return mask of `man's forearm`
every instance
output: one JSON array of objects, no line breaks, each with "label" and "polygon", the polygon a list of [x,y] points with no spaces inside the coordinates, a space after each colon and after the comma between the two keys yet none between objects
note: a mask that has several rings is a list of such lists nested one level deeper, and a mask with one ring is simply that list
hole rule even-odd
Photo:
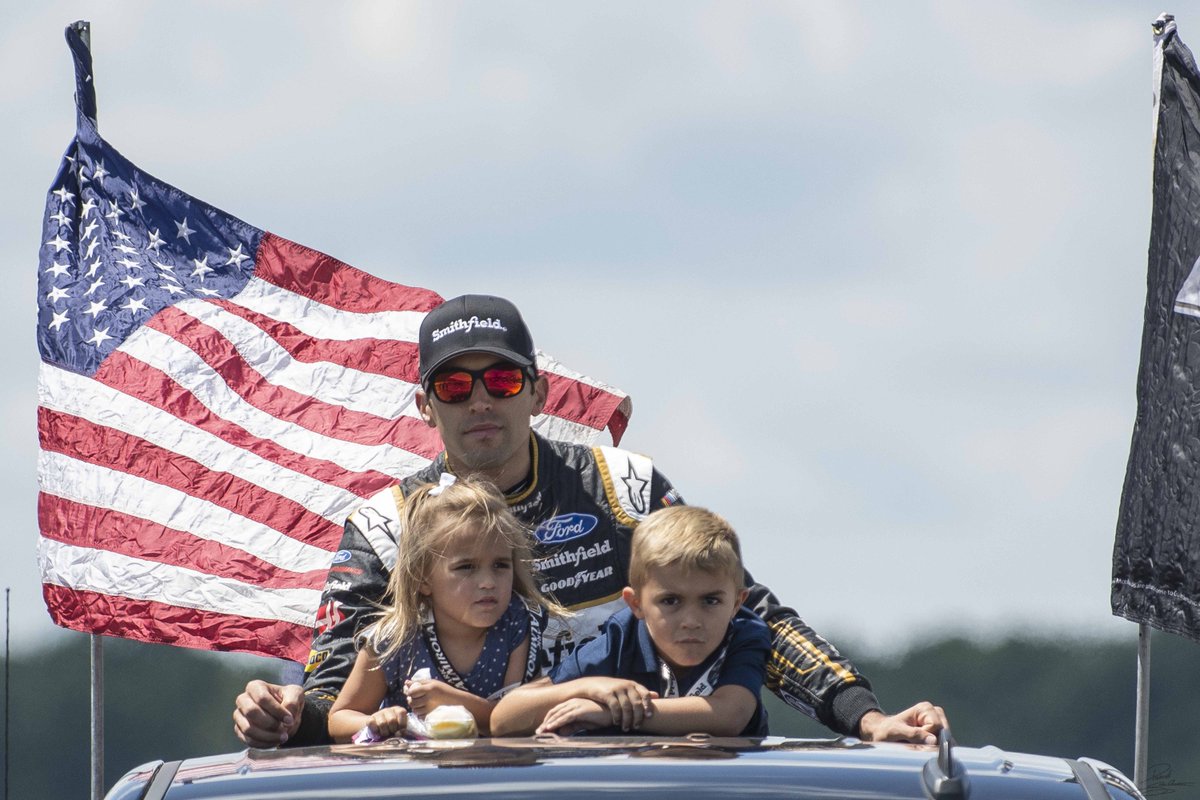
[{"label": "man's forearm", "polygon": [[296,732],[291,736],[284,746],[307,746],[333,743],[328,732],[328,714],[333,701],[315,693],[311,692],[304,695],[304,706],[302,711],[300,724]]}]

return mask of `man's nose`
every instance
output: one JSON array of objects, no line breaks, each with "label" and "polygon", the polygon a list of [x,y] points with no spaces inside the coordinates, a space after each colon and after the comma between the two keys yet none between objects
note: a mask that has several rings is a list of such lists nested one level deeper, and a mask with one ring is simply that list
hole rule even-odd
[{"label": "man's nose", "polygon": [[479,378],[474,381],[471,394],[467,401],[470,408],[474,409],[483,410],[491,407],[493,399],[486,389],[482,378]]}]

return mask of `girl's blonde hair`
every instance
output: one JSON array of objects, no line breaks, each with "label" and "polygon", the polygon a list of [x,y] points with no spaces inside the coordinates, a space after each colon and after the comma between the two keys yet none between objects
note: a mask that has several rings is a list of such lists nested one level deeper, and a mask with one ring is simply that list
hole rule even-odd
[{"label": "girl's blonde hair", "polygon": [[407,496],[401,514],[397,559],[378,618],[362,632],[361,637],[378,655],[381,662],[391,657],[420,630],[429,599],[421,593],[421,586],[429,579],[436,559],[449,557],[454,544],[463,536],[496,538],[513,551],[513,591],[530,605],[545,607],[552,615],[561,616],[569,613],[555,602],[546,598],[537,588],[532,568],[532,534],[512,513],[500,492],[491,484],[482,480],[460,478],[451,484],[425,484]]}]

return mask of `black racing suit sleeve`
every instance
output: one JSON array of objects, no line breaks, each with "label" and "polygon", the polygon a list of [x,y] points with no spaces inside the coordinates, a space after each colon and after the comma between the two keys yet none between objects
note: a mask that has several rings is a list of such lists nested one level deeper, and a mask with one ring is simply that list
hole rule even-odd
[{"label": "black racing suit sleeve", "polygon": [[749,592],[746,602],[769,626],[772,636],[772,652],[767,667],[766,686],[786,703],[841,734],[857,735],[860,720],[867,712],[882,709],[866,678],[830,644],[799,618],[794,610],[783,606],[768,588],[755,582],[747,570],[746,581]]},{"label": "black racing suit sleeve", "polygon": [[388,574],[375,550],[355,525],[347,521],[338,551],[348,553],[332,566],[321,599],[322,608],[335,603],[337,623],[315,635],[304,682],[304,708],[299,729],[286,744],[290,747],[330,743],[327,728],[328,711],[348,678],[357,656],[354,635],[373,620],[387,589]]}]

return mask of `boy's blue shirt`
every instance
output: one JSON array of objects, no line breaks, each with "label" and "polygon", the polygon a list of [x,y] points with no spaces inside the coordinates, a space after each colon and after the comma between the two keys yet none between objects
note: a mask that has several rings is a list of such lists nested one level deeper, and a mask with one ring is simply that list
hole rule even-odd
[{"label": "boy's blue shirt", "polygon": [[[635,617],[628,608],[612,615],[601,627],[601,636],[580,646],[548,674],[555,685],[582,677],[605,676],[630,679],[655,692],[663,693],[659,658],[646,624]],[[713,688],[725,685],[741,685],[755,696],[756,710],[740,736],[764,736],[768,734],[767,717],[760,695],[765,678],[767,660],[771,651],[770,631],[762,619],[744,607],[740,607],[731,621],[723,643],[698,666],[676,676],[680,693],[686,693],[696,679],[703,676],[724,650],[724,660]],[[621,733],[614,729],[592,733]]]}]

